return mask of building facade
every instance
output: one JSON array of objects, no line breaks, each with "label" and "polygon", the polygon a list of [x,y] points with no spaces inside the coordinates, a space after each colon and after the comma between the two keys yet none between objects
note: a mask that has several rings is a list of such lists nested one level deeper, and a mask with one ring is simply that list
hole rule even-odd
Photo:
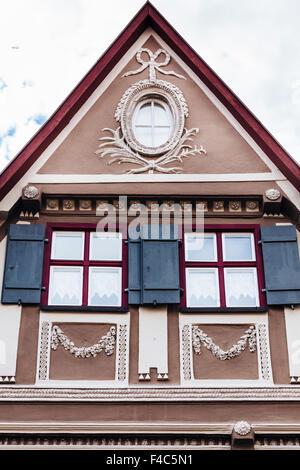
[{"label": "building facade", "polygon": [[0,281],[2,285],[0,316],[0,448],[92,448],[228,449],[237,448],[276,449],[298,448],[300,436],[300,234],[300,168],[252,114],[148,1],[136,16],[53,115],[0,176]]}]

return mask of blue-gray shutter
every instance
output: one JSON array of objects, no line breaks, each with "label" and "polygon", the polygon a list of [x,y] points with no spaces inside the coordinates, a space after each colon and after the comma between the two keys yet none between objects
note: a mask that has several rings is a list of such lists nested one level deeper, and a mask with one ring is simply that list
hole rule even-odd
[{"label": "blue-gray shutter", "polygon": [[285,226],[267,226],[261,228],[261,235],[266,288],[267,301],[268,305],[287,305],[300,304],[300,263],[296,230],[295,226],[289,225]]},{"label": "blue-gray shutter", "polygon": [[141,239],[139,238],[136,240],[129,239],[128,242],[128,304],[141,304]]},{"label": "blue-gray shutter", "polygon": [[160,225],[143,225],[141,232],[141,237],[137,240],[129,240],[129,263],[128,267],[129,287],[129,303],[133,303],[142,305],[151,304],[155,304],[180,303],[179,268],[179,261],[178,238],[173,226],[171,228]]},{"label": "blue-gray shutter", "polygon": [[2,293],[2,303],[20,303],[24,304],[40,302],[44,248],[45,238],[45,225],[39,224],[37,225],[13,224],[9,226],[8,234],[5,266]]}]

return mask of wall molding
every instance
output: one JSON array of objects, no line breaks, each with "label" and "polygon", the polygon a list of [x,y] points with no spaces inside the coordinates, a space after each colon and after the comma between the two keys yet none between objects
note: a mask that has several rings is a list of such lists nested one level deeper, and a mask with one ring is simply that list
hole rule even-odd
[{"label": "wall molding", "polygon": [[[4,422],[0,423],[0,434],[13,433],[45,433],[49,434],[62,433],[79,434],[97,433],[118,434],[122,432],[139,434],[142,433],[154,433],[152,434],[167,433],[172,434],[179,433],[221,435],[219,434],[231,435],[235,423],[193,423],[171,422],[158,423],[156,422],[92,422],[50,422]],[[293,434],[300,433],[300,423],[251,423],[251,427],[256,434]]]},{"label": "wall molding", "polygon": [[175,196],[133,197],[125,195],[115,196],[84,195],[86,196],[72,195],[67,201],[65,195],[53,194],[45,194],[40,209],[41,214],[82,216],[83,215],[97,216],[101,217],[106,213],[125,218],[127,216],[134,216],[139,212],[145,215],[155,212],[157,214],[176,214],[177,218],[182,217],[183,213],[187,217],[195,215],[209,217],[261,217],[268,210],[267,216],[278,217],[284,217],[280,212],[280,203],[276,214],[264,207],[262,195],[243,196],[237,197],[238,196],[219,195],[215,197],[207,195],[203,196]]},{"label": "wall molding", "polygon": [[225,174],[221,173],[215,174],[192,174],[184,173],[168,175],[168,174],[109,174],[42,174],[38,173],[31,176],[30,183],[49,184],[68,184],[81,183],[85,184],[100,183],[127,183],[138,182],[142,183],[181,182],[240,182],[263,181],[286,181],[286,178],[274,171],[273,172],[253,173],[229,173]]},{"label": "wall molding", "polygon": [[43,401],[50,402],[54,401],[65,402],[79,401],[86,402],[113,402],[117,401],[130,402],[134,401],[145,402],[155,402],[159,401],[170,402],[189,402],[193,401],[198,402],[205,401],[251,401],[300,401],[300,389],[297,385],[293,386],[279,385],[281,386],[259,387],[248,386],[242,387],[208,387],[204,388],[172,387],[168,386],[154,387],[99,388],[99,385],[91,384],[87,385],[83,388],[82,384],[78,384],[78,389],[72,386],[69,388],[64,384],[57,385],[50,387],[48,382],[44,387],[38,386],[29,386],[25,387],[14,385],[8,387],[0,386],[0,401],[9,401],[38,402]]},{"label": "wall molding", "polygon": [[89,422],[40,422],[36,423],[22,422],[12,422],[8,423],[0,423],[0,433],[37,433],[41,432],[52,433],[107,433],[118,434],[122,432],[127,433],[180,433],[197,434],[201,433],[210,434],[231,434],[233,423],[219,423],[214,424],[206,423],[184,423],[180,422],[170,423],[161,423],[151,422],[147,423],[135,422],[110,423],[110,422],[97,423]]}]

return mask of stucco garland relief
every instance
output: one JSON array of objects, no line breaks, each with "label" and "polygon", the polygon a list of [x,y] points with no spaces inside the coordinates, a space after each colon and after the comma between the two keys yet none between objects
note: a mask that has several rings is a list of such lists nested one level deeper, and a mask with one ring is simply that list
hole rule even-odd
[{"label": "stucco garland relief", "polygon": [[267,327],[264,323],[260,323],[255,326],[250,326],[240,338],[239,341],[228,350],[224,351],[217,345],[199,327],[188,324],[183,325],[181,331],[181,362],[183,381],[189,381],[194,380],[192,370],[193,359],[192,354],[193,350],[197,354],[201,354],[200,345],[203,344],[218,360],[226,360],[231,359],[241,354],[246,348],[247,344],[250,352],[258,351],[258,358],[260,369],[260,376],[261,380],[268,381],[272,380],[271,364],[268,343]]},{"label": "stucco garland relief", "polygon": [[[117,106],[115,113],[115,120],[121,124],[116,130],[108,128],[101,129],[110,133],[112,135],[99,138],[100,143],[95,153],[102,157],[111,156],[107,164],[133,164],[139,166],[127,170],[127,174],[148,173],[158,172],[163,173],[182,173],[182,166],[166,167],[169,163],[178,162],[183,163],[184,159],[193,156],[203,156],[207,153],[203,146],[199,147],[191,144],[194,136],[199,132],[199,128],[185,129],[184,124],[185,119],[188,115],[188,105],[181,90],[173,84],[156,78],[156,71],[168,75],[173,75],[180,79],[186,78],[173,71],[168,71],[161,69],[170,62],[170,56],[164,49],[159,49],[154,53],[146,48],[141,48],[136,55],[136,60],[142,65],[139,69],[125,73],[122,77],[137,74],[149,67],[149,78],[135,83],[125,91]],[[132,117],[137,104],[147,97],[155,97],[167,103],[171,111],[174,122],[173,129],[167,141],[158,147],[148,147],[141,144],[135,137],[132,124]],[[142,58],[142,53],[147,54],[149,58],[148,62]],[[166,58],[161,62],[157,62],[159,55]]]},{"label": "stucco garland relief", "polygon": [[196,354],[201,354],[201,344],[207,348],[217,359],[222,360],[229,360],[234,358],[240,355],[242,351],[246,349],[248,342],[248,347],[250,352],[256,352],[256,331],[254,326],[250,326],[240,338],[236,344],[226,351],[222,350],[219,346],[215,344],[211,338],[206,334],[197,326],[193,326],[192,328],[193,342],[192,340],[193,349]]},{"label": "stucco garland relief", "polygon": [[115,343],[116,329],[114,326],[95,344],[91,346],[85,347],[79,347],[75,346],[74,342],[69,339],[64,333],[62,329],[59,326],[55,325],[52,327],[51,340],[51,349],[56,350],[60,343],[64,348],[64,349],[72,354],[77,358],[84,358],[95,357],[99,354],[104,350],[107,356],[112,355],[114,351]]},{"label": "stucco garland relief", "polygon": [[102,349],[105,349],[106,354],[109,355],[113,354],[116,343],[116,328],[118,332],[117,351],[117,373],[116,380],[122,382],[127,380],[128,370],[128,360],[127,356],[128,344],[128,328],[126,324],[120,324],[115,327],[111,327],[107,334],[102,337],[96,345],[84,348],[77,348],[74,344],[63,332],[57,325],[52,325],[52,321],[43,321],[41,325],[40,338],[38,369],[38,381],[45,381],[49,380],[50,352],[51,348],[55,350],[60,343],[76,357],[83,358],[93,357],[100,353]]}]

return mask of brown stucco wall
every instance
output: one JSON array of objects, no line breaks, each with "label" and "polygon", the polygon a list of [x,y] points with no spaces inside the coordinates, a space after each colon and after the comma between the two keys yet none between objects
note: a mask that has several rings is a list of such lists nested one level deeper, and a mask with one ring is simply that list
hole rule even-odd
[{"label": "brown stucco wall", "polygon": [[[179,343],[178,310],[174,306],[168,314],[168,347],[169,381],[157,381],[155,370],[151,370],[151,382],[138,381],[138,311],[132,307],[131,312],[129,370],[129,385],[151,386],[155,385],[164,386],[180,384],[179,361]],[[97,358],[77,359],[60,347],[51,353],[50,379],[91,380],[108,380],[114,378],[114,356],[106,357],[102,352]],[[246,349],[240,356],[228,361],[220,361],[214,357],[202,346],[200,356],[193,354],[195,379],[257,379],[257,370],[256,353],[251,353]],[[20,385],[35,384],[38,347],[39,308],[28,306],[22,309],[16,377],[16,383]],[[284,317],[282,310],[275,311],[273,309],[268,312],[272,371],[275,384],[290,384]],[[202,328],[215,342],[225,350],[234,345],[246,329],[246,325],[206,325]],[[97,341],[107,330],[106,325],[82,325],[82,327],[64,324],[63,330],[76,344],[88,346]]]},{"label": "brown stucco wall", "polygon": [[[169,307],[168,314],[168,342],[169,380],[165,382],[157,381],[155,370],[150,371],[152,380],[148,383],[138,381],[138,310],[131,307],[130,337],[129,382],[132,385],[152,386],[157,384],[161,386],[176,385],[180,384],[179,359],[178,307]],[[22,309],[16,377],[16,384],[34,384],[36,376],[39,316],[39,306],[23,306]],[[244,351],[240,357],[230,361],[219,361],[211,356],[209,352],[203,348],[200,356],[195,358],[195,378],[214,378],[215,374],[217,378],[227,377],[234,378],[256,378],[257,371],[254,365],[254,358],[255,354]],[[284,316],[282,309],[270,309],[268,316],[272,365],[274,384],[289,384],[289,372]],[[95,376],[105,379],[111,378],[114,370],[108,366],[112,358],[104,358],[88,359],[85,365],[104,361],[105,365],[101,372],[97,371],[90,365],[84,371],[80,362],[60,347],[52,355],[53,360],[50,373],[52,378],[61,378],[65,374],[66,378],[75,379],[84,378],[96,380]],[[239,327],[233,326],[222,326],[222,330],[227,332],[225,336],[220,329],[205,324],[205,332],[214,339],[216,343],[225,348],[234,344],[246,328],[243,324],[240,331],[234,331]],[[57,215],[53,216],[42,214],[35,223],[60,222],[64,223],[96,223],[99,219],[89,216]],[[92,332],[93,328],[87,325],[87,330],[82,336],[76,324],[75,330],[70,331],[72,338],[76,339],[75,343],[89,345],[98,340],[105,332],[101,330]],[[249,219],[238,217],[232,218],[214,217],[209,219],[209,224],[232,223],[238,224],[249,223]],[[276,219],[257,217],[250,219],[250,223],[257,223],[261,225],[270,225],[275,223]],[[289,222],[289,219],[280,218],[280,222]],[[8,221],[14,223],[17,219],[13,218]],[[67,325],[67,329],[74,327]],[[3,236],[6,231],[3,227]],[[223,342],[226,335],[227,340]]]},{"label": "brown stucco wall", "polygon": [[[82,358],[78,358],[65,349],[60,343],[56,350],[51,350],[49,376],[50,380],[115,380],[115,374],[116,347],[115,345],[113,354],[107,356],[103,349],[96,357]],[[96,344],[102,337],[108,333],[111,327],[116,325],[109,324],[69,323],[65,323],[55,322],[55,325],[59,326],[67,337],[78,347],[87,347]]]},{"label": "brown stucco wall", "polygon": [[35,423],[42,422],[70,422],[112,423],[116,422],[143,423],[163,423],[167,422],[174,423],[178,422],[199,424],[204,423],[234,423],[242,419],[252,423],[278,423],[299,424],[299,406],[297,402],[240,401],[232,402],[228,401],[220,402],[164,402],[137,402],[102,402],[93,403],[83,402],[53,402],[49,403],[41,402],[32,403],[28,402],[17,403],[5,402],[0,402],[0,422],[31,422]]},{"label": "brown stucco wall", "polygon": [[273,372],[273,379],[275,384],[290,383],[288,353],[285,321],[283,308],[277,307],[278,308],[273,307],[269,309],[268,315],[269,327],[270,344],[271,356],[271,360]]},{"label": "brown stucco wall", "polygon": [[19,340],[17,360],[16,377],[16,384],[20,384],[25,385],[30,384],[34,384],[36,379],[37,354],[38,352],[38,336],[40,312],[39,306],[22,306],[21,320],[19,336]]}]

